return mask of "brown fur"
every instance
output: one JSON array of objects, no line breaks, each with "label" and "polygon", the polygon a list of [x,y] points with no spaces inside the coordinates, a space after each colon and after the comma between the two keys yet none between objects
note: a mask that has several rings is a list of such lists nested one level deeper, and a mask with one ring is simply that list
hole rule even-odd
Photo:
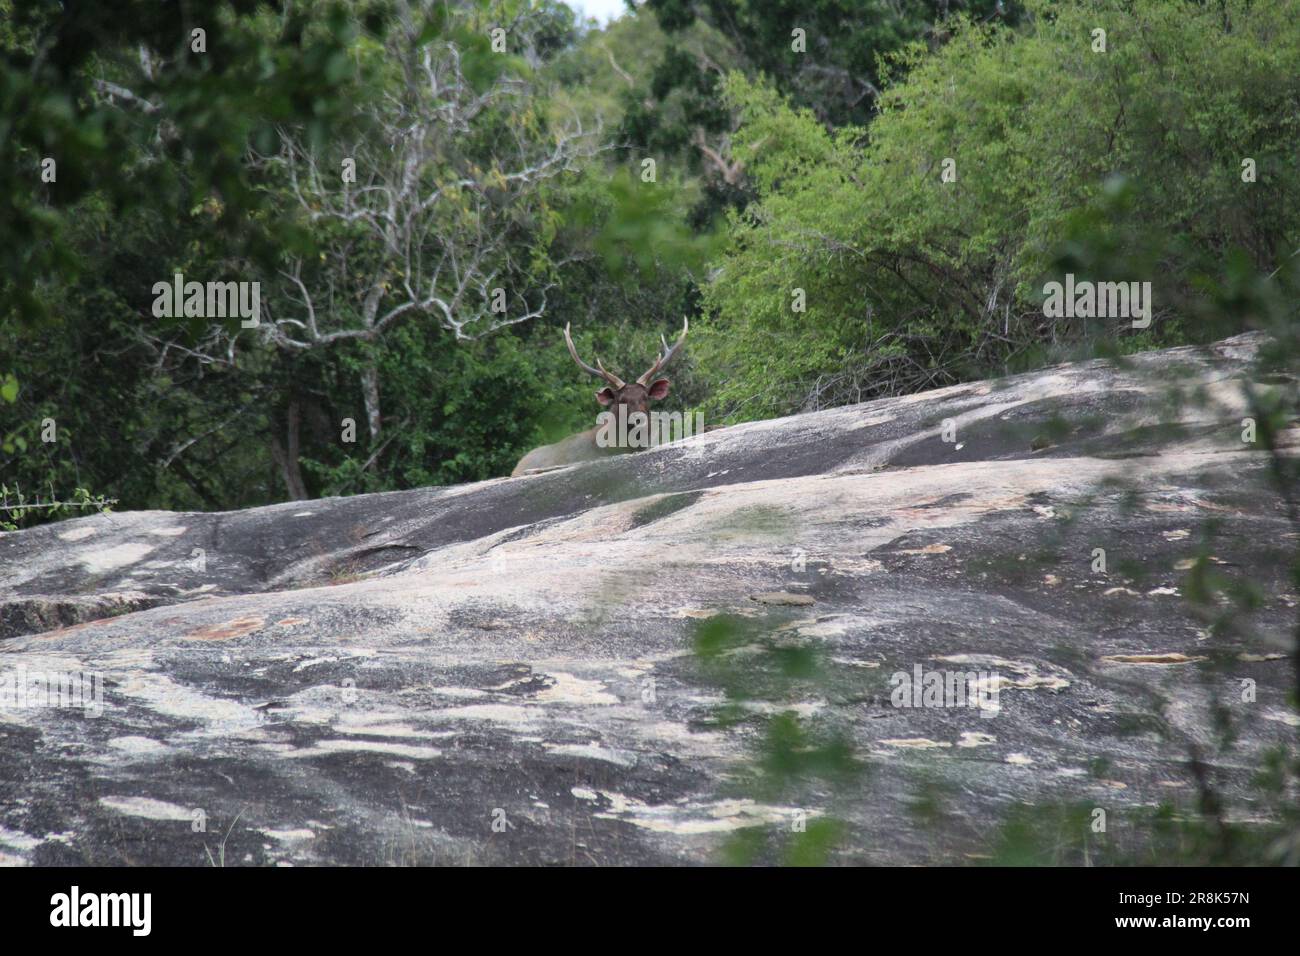
[{"label": "brown fur", "polygon": [[[626,420],[630,420],[635,413],[649,414],[651,402],[667,397],[670,387],[669,380],[662,378],[650,381],[653,375],[665,366],[685,339],[689,326],[684,322],[683,333],[671,349],[664,341],[664,350],[651,368],[636,381],[626,383],[605,370],[597,358],[597,369],[587,365],[578,357],[566,326],[565,341],[574,360],[583,370],[605,381],[606,385],[595,393],[598,402],[617,417],[620,413],[620,406],[625,407]],[[622,453],[633,449],[614,447],[603,448],[596,442],[599,426],[570,436],[558,442],[533,449],[520,460],[511,473],[511,478],[532,471],[599,459],[609,455]]]}]

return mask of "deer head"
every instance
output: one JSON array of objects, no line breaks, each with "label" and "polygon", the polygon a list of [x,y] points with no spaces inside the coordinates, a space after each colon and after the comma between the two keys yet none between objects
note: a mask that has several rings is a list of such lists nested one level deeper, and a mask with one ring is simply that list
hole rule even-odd
[{"label": "deer head", "polygon": [[662,351],[651,367],[633,382],[627,383],[605,369],[597,356],[595,368],[583,362],[578,355],[570,335],[569,324],[565,327],[564,336],[569,352],[575,362],[585,372],[604,381],[606,385],[595,393],[598,402],[614,411],[621,405],[626,406],[628,417],[637,412],[648,415],[650,400],[662,400],[669,393],[670,383],[666,378],[654,378],[669,362],[683,343],[689,330],[688,320],[684,319],[683,329],[677,341],[670,347],[661,335]]}]

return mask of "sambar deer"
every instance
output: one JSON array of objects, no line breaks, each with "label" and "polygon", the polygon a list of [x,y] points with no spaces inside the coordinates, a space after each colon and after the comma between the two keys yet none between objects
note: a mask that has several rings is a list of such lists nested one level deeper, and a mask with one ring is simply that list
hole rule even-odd
[{"label": "sambar deer", "polygon": [[[635,414],[645,416],[640,421],[649,421],[649,402],[661,400],[669,394],[670,382],[665,378],[652,378],[667,366],[685,340],[690,324],[685,318],[681,335],[671,347],[661,335],[662,351],[650,368],[633,382],[627,383],[604,368],[597,356],[594,368],[581,360],[572,341],[569,325],[565,327],[564,336],[568,351],[577,365],[585,372],[605,382],[604,386],[595,393],[597,401],[622,422],[632,421]],[[599,426],[568,437],[558,442],[533,449],[522,458],[511,473],[512,478],[533,470],[552,468],[592,460],[630,450],[630,446],[620,443],[604,447],[597,439]]]}]

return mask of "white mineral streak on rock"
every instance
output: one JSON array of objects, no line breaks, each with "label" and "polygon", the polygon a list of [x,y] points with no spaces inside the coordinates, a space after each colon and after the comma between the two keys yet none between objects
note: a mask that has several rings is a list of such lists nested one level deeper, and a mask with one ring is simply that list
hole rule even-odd
[{"label": "white mineral streak on rock", "polygon": [[276,752],[295,758],[307,758],[339,753],[375,753],[389,756],[420,760],[433,759],[442,756],[442,751],[436,748],[382,741],[371,741],[356,739],[324,739],[316,742],[308,747],[286,751],[276,748]]},{"label": "white mineral streak on rock", "polygon": [[438,710],[433,713],[436,717],[455,720],[483,721],[520,727],[534,726],[542,717],[539,708],[512,705],[484,704]]},{"label": "white mineral streak on rock", "polygon": [[201,726],[195,730],[187,732],[203,736],[223,736],[258,726],[262,719],[258,712],[249,705],[236,700],[210,696],[192,687],[177,682],[162,674],[132,674],[123,676],[110,697],[121,696],[129,699],[167,717],[195,722]]},{"label": "white mineral streak on rock", "polygon": [[1295,713],[1278,709],[1270,708],[1263,713],[1263,717],[1268,720],[1282,723],[1291,727],[1295,727],[1300,726],[1300,717]]},{"label": "white mineral streak on rock", "polygon": [[141,543],[128,543],[80,553],[74,559],[85,567],[86,571],[92,574],[102,574],[115,569],[126,567],[139,562],[147,555],[155,550],[154,546]]},{"label": "white mineral streak on rock", "polygon": [[608,749],[592,743],[582,745],[572,744],[547,744],[545,748],[549,753],[559,756],[596,760],[610,763],[624,767],[630,767],[635,766],[637,759],[636,754],[626,750]]},{"label": "white mineral streak on rock", "polygon": [[[683,802],[667,804],[652,804],[612,791],[573,788],[572,792],[577,799],[609,805],[592,813],[598,819],[620,820],[649,831],[679,836],[687,836],[734,831],[749,827],[792,822],[800,809],[767,805],[744,799],[709,802]],[[821,815],[818,810],[802,810],[807,820]]]},{"label": "white mineral streak on rock", "polygon": [[41,844],[44,840],[29,835],[25,833],[0,826],[0,847],[23,852],[32,850]]},{"label": "white mineral streak on rock", "polygon": [[953,746],[951,742],[937,741],[927,738],[899,738],[897,739],[884,739],[877,742],[882,745],[905,749],[934,749],[949,748]]},{"label": "white mineral streak on rock", "polygon": [[149,758],[163,755],[171,752],[171,748],[161,742],[151,738],[140,736],[122,736],[108,740],[108,746],[118,752],[113,755],[113,759],[119,759],[121,755]]},{"label": "white mineral streak on rock", "polygon": [[990,673],[988,679],[978,681],[976,693],[985,694],[1013,689],[1022,690],[1060,690],[1070,686],[1070,682],[1060,676],[1038,674],[1039,666],[1033,662],[1015,661],[993,655],[981,654],[958,654],[939,656],[934,659],[987,672],[1008,671],[1017,676],[1009,677],[1000,673]]},{"label": "white mineral streak on rock", "polygon": [[436,731],[424,729],[403,721],[403,718],[409,718],[413,714],[396,712],[378,714],[372,713],[356,713],[345,710],[332,725],[333,732],[354,736],[368,736],[405,739],[443,739],[457,736],[457,731]]},{"label": "white mineral streak on rock", "polygon": [[598,681],[581,679],[571,674],[558,671],[553,671],[546,674],[556,682],[537,694],[534,699],[542,703],[573,704],[583,706],[619,704],[619,698],[607,692],[604,684]]},{"label": "white mineral streak on rock", "polygon": [[193,817],[192,810],[175,804],[154,799],[135,796],[105,796],[99,798],[99,805],[123,815],[161,821],[191,821]]},{"label": "white mineral streak on rock", "polygon": [[316,834],[313,830],[306,828],[280,830],[264,829],[258,831],[269,838],[282,843],[296,843],[314,839]]}]

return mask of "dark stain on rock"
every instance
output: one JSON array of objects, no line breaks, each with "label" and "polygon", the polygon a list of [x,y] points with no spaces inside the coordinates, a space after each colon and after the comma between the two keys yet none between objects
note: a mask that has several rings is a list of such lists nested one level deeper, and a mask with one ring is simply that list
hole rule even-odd
[{"label": "dark stain on rock", "polygon": [[701,491],[668,495],[663,497],[647,506],[636,511],[633,516],[631,527],[636,528],[645,526],[653,523],[691,506],[702,497]]}]

